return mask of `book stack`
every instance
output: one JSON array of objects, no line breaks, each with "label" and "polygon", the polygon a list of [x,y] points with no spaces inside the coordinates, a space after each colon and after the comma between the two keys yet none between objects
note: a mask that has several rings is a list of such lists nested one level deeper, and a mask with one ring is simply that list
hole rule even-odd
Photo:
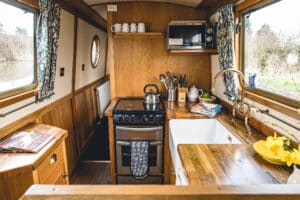
[{"label": "book stack", "polygon": [[32,153],[36,153],[52,140],[56,137],[53,136],[55,135],[42,133],[31,131],[33,132],[23,132],[25,131],[14,134],[5,138],[4,140],[0,141],[0,152],[11,152]]},{"label": "book stack", "polygon": [[201,102],[193,106],[190,111],[194,113],[197,113],[205,115],[212,118],[213,117],[215,117],[220,111],[221,113],[222,106],[219,104],[209,103],[205,102]]}]

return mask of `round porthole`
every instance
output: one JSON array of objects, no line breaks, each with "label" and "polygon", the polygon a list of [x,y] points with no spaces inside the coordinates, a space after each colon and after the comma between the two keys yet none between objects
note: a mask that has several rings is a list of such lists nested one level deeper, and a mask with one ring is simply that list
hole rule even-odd
[{"label": "round porthole", "polygon": [[99,61],[100,55],[100,40],[98,36],[99,35],[95,35],[93,38],[91,48],[91,64],[93,68],[96,68]]}]

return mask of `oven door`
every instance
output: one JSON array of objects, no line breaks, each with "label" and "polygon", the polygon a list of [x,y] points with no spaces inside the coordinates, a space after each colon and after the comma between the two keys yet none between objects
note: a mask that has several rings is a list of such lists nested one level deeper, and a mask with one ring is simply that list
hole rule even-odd
[{"label": "oven door", "polygon": [[149,176],[156,175],[163,175],[163,126],[147,127],[133,127],[115,126],[116,142],[116,171],[117,175],[131,175],[130,167],[131,165],[131,150],[130,141],[135,140],[150,140],[148,159],[149,169]]}]

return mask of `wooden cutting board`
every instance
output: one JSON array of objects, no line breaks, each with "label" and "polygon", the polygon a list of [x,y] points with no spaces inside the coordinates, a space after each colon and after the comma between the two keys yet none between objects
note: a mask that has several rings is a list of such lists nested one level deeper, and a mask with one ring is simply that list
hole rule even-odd
[{"label": "wooden cutting board", "polygon": [[185,173],[190,184],[228,184],[232,185],[253,184],[262,184],[285,183],[292,170],[286,166],[275,165],[267,162],[254,152],[252,146],[243,144],[180,144],[178,147],[178,151]]}]

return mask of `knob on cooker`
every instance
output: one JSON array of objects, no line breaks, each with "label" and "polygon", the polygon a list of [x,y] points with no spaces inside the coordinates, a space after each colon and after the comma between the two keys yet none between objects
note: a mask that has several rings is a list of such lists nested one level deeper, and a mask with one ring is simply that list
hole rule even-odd
[{"label": "knob on cooker", "polygon": [[127,122],[129,118],[127,117],[129,116],[125,115],[124,120],[126,122]]},{"label": "knob on cooker", "polygon": [[136,118],[137,119],[135,115],[131,115],[130,120],[130,122],[136,122]]},{"label": "knob on cooker", "polygon": [[122,122],[123,121],[123,117],[121,116],[119,116],[117,120],[118,122]]},{"label": "knob on cooker", "polygon": [[150,119],[146,116],[148,115],[143,115],[143,120],[144,122],[148,122],[149,120]]}]

